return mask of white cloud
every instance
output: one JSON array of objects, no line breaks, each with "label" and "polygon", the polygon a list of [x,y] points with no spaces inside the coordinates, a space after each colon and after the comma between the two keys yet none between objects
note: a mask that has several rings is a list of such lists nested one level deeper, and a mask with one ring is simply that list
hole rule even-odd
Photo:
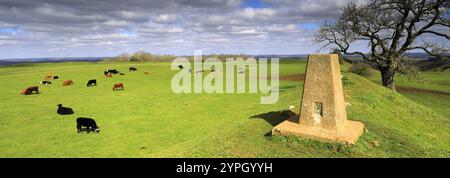
[{"label": "white cloud", "polygon": [[272,32],[298,32],[298,29],[296,25],[294,24],[289,24],[283,25],[277,24],[273,24],[273,25],[266,27],[267,31]]},{"label": "white cloud", "polygon": [[264,32],[258,31],[254,29],[248,29],[250,30],[246,30],[234,31],[230,32],[231,34],[246,35],[259,35],[264,34]]},{"label": "white cloud", "polygon": [[[154,53],[171,54],[192,54],[194,48],[205,48],[206,52],[225,53],[273,54],[294,54],[315,52],[319,48],[311,41],[315,31],[299,28],[300,24],[310,24],[319,23],[325,19],[337,18],[342,7],[349,2],[361,2],[365,0],[344,0],[340,1],[330,0],[261,0],[266,4],[264,8],[242,7],[242,0],[209,0],[203,1],[181,0],[150,1],[132,0],[80,0],[76,1],[46,0],[15,0],[13,1],[0,1],[0,58],[13,57],[42,57],[55,55],[60,56],[80,56],[93,55],[97,56],[116,55],[125,52],[132,52],[144,49]],[[16,34],[1,32],[10,30],[17,27],[22,32]],[[57,52],[52,53],[47,49],[53,49]]]},{"label": "white cloud", "polygon": [[155,21],[163,23],[171,23],[176,21],[177,20],[177,16],[172,14],[160,14],[162,15],[158,15],[155,19]]},{"label": "white cloud", "polygon": [[115,20],[109,20],[103,23],[104,24],[110,26],[116,27],[127,26],[128,24],[128,22],[127,21]]},{"label": "white cloud", "polygon": [[267,8],[263,8],[257,9],[248,7],[243,10],[242,13],[238,13],[240,14],[245,18],[253,19],[254,18],[269,18],[275,15],[275,11],[273,9]]}]

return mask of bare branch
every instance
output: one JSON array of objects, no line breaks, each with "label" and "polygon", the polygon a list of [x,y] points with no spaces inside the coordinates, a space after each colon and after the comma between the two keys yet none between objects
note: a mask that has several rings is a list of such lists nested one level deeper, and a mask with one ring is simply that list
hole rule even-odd
[{"label": "bare branch", "polygon": [[445,34],[434,31],[428,30],[422,32],[425,33],[429,33],[439,36],[443,37],[449,40],[450,40],[450,36]]},{"label": "bare branch", "polygon": [[445,54],[450,50],[446,48],[441,46],[437,46],[436,44],[428,43],[423,44],[425,45],[418,46],[414,46],[407,48],[406,52],[407,51],[414,50],[418,50],[418,49],[423,51],[432,56],[439,57],[439,58],[443,58],[445,55]]},{"label": "bare branch", "polygon": [[[330,46],[337,47],[343,54],[350,55],[359,55],[365,60],[376,63],[381,73],[383,85],[393,89],[393,76],[399,67],[403,67],[402,70],[409,65],[403,65],[403,54],[408,51],[415,50],[421,50],[433,56],[441,56],[448,50],[443,46],[431,45],[424,41],[421,35],[427,34],[442,37],[446,40],[450,40],[449,35],[447,32],[450,28],[449,18],[449,0],[369,0],[369,3],[362,5],[349,4],[343,10],[342,15],[338,18],[334,24],[327,24],[322,26],[317,37],[318,41],[328,44],[323,46]],[[359,51],[349,51],[350,47],[355,42],[367,42],[371,53],[366,53]]]}]

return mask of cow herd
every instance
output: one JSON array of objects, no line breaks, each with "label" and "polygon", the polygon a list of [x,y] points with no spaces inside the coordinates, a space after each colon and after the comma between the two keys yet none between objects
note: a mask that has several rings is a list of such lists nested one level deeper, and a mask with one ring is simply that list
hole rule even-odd
[{"label": "cow herd", "polygon": [[[77,127],[77,134],[83,131],[90,132],[99,133],[100,129],[94,119],[90,118],[80,117],[76,119],[77,124],[76,129]],[[73,108],[65,107],[61,104],[57,104],[57,114],[62,115],[69,115],[74,114]],[[23,95],[40,94],[38,86],[31,86],[19,92]],[[47,74],[44,78],[44,80],[39,83],[43,85],[48,85],[52,84],[51,80],[59,79],[59,77],[51,74]],[[111,77],[115,74],[124,75],[126,74],[122,73],[115,69],[113,69],[104,71],[105,77]],[[113,91],[120,90],[124,90],[124,85],[125,84],[121,83],[114,84],[112,89]],[[92,79],[87,82],[86,86],[88,87],[97,86],[97,79]],[[64,80],[62,83],[63,86],[69,86],[74,84],[74,80]],[[129,69],[130,72],[137,71],[137,68],[131,66]],[[150,73],[146,72],[144,74],[148,75]]]}]

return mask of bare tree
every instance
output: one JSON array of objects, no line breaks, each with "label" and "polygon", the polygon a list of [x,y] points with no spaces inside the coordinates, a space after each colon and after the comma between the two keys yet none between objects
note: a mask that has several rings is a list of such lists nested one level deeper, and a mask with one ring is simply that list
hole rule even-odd
[{"label": "bare tree", "polygon": [[[421,50],[433,56],[441,57],[447,52],[450,30],[450,23],[449,0],[371,0],[366,4],[362,5],[358,5],[351,3],[344,8],[342,14],[334,23],[322,25],[315,40],[320,43],[325,43],[324,47],[332,45],[344,54],[351,55],[359,55],[365,60],[375,64],[381,75],[383,85],[395,91],[394,78],[395,74],[403,72],[406,61],[404,60],[406,52]],[[366,43],[370,49],[369,53],[351,50],[351,46],[356,42],[362,42]],[[435,43],[425,40],[425,38],[433,36],[443,40],[442,44]]]}]

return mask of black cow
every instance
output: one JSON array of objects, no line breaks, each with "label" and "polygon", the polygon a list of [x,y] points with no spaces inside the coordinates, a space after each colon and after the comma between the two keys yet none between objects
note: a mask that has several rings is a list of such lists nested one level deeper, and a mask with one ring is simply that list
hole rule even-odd
[{"label": "black cow", "polygon": [[57,76],[53,76],[53,79],[59,79],[59,77]]},{"label": "black cow", "polygon": [[110,73],[108,71],[104,71],[104,75],[108,75]]},{"label": "black cow", "polygon": [[181,65],[178,66],[179,69],[183,69],[184,67]]},{"label": "black cow", "polygon": [[58,107],[57,113],[61,115],[66,115],[73,114],[74,112],[71,108],[63,107],[62,104],[59,104],[57,105]]},{"label": "black cow", "polygon": [[137,71],[137,68],[133,67],[131,67],[130,66],[129,71]]},{"label": "black cow", "polygon": [[87,84],[87,87],[93,86],[97,86],[97,84],[96,79],[91,79],[93,80],[89,80]]},{"label": "black cow", "polygon": [[85,129],[87,132],[88,133],[92,131],[99,134],[100,130],[95,121],[96,120],[94,120],[90,118],[79,117],[76,121],[77,123],[77,131],[79,134],[82,130],[82,127],[86,127],[86,129]]},{"label": "black cow", "polygon": [[53,83],[49,81],[48,81],[41,81],[40,83],[44,85],[48,85]]},{"label": "black cow", "polygon": [[108,70],[108,72],[114,74],[118,74],[120,72],[115,69],[110,69],[112,70]]}]

